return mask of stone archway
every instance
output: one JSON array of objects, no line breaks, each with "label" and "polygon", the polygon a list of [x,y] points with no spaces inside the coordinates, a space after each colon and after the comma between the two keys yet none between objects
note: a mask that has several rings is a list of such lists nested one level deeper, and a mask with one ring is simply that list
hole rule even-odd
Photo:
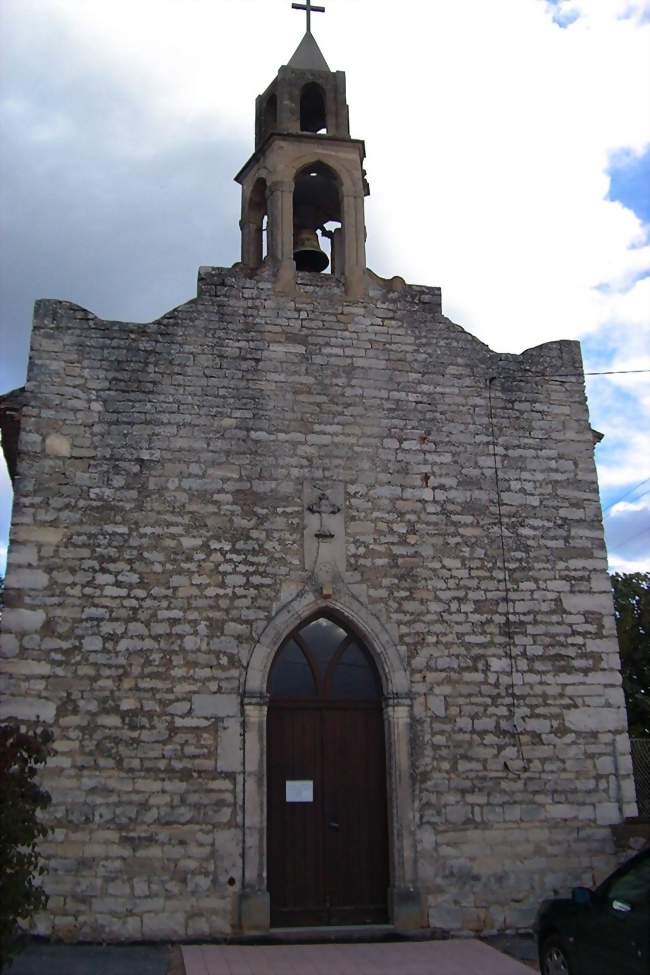
[{"label": "stone archway", "polygon": [[304,620],[322,613],[335,616],[358,633],[375,660],[383,682],[387,769],[391,885],[389,893],[390,919],[397,928],[416,928],[424,925],[423,899],[418,886],[413,792],[414,784],[411,756],[411,699],[408,673],[396,642],[387,627],[354,598],[315,598],[312,593],[304,593],[285,604],[268,623],[253,649],[246,671],[242,704],[244,728],[243,737],[243,887],[240,900],[240,924],[244,931],[268,930],[270,923],[270,907],[267,886],[266,815],[266,737],[268,698],[267,691],[269,671],[277,650],[285,639]]}]

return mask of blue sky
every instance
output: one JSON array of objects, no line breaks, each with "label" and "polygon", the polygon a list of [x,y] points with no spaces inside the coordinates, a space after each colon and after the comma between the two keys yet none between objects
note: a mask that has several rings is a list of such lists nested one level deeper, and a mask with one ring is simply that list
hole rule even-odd
[{"label": "blue sky", "polygon": [[[637,561],[650,572],[650,476],[641,460],[637,478],[631,477],[633,471],[626,472],[620,483],[606,483],[600,486],[608,548],[614,557],[614,567],[635,569]],[[592,423],[596,429],[604,429],[616,424],[617,433],[608,437],[596,448],[599,465],[614,468],[620,463],[625,466],[629,440],[647,420],[647,415],[638,410],[639,393],[649,396],[650,377],[650,373],[608,378],[594,377],[587,380]],[[609,198],[622,204],[634,212],[644,224],[647,234],[650,229],[650,148],[637,155],[623,151],[613,155],[609,171],[611,180]],[[615,367],[620,347],[620,336],[596,333],[583,339],[583,353],[587,366],[599,371]],[[646,328],[645,337],[645,350],[650,353],[650,337]],[[647,278],[650,273],[649,266],[638,275]],[[633,369],[636,364],[633,360],[628,363]],[[618,504],[614,503],[620,498],[624,499]]]},{"label": "blue sky", "polygon": [[[327,14],[314,17],[315,31],[331,67],[346,69],[353,134],[366,140],[372,194],[367,207],[369,265],[379,273],[442,286],[445,312],[498,351],[515,352],[557,338],[580,338],[587,371],[650,369],[650,68],[650,1],[631,0],[437,0],[396,18],[394,0],[329,0]],[[0,204],[4,244],[0,285],[0,394],[24,383],[32,304],[37,297],[68,298],[107,318],[151,321],[193,294],[199,264],[230,265],[238,257],[238,189],[231,178],[251,151],[254,101],[299,42],[304,21],[287,0],[190,0],[155,0],[4,0],[0,10]],[[596,452],[612,569],[650,569],[650,450],[650,373],[589,378],[587,387],[593,426],[606,434]],[[0,473],[0,565],[7,532],[10,491],[4,471]],[[373,22],[373,45],[364,44],[369,17]]]},{"label": "blue sky", "polygon": [[646,226],[650,225],[650,148],[638,155],[623,152],[613,157],[609,171],[611,180],[609,198],[620,202],[625,206],[630,208]]}]

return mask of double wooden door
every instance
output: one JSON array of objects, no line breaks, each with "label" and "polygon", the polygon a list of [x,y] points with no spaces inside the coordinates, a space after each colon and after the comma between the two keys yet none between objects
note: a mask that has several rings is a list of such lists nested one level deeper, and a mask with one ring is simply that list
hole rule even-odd
[{"label": "double wooden door", "polygon": [[387,921],[387,841],[383,717],[380,707],[270,707],[268,735],[269,760],[268,857],[271,922],[274,927],[379,923]]},{"label": "double wooden door", "polygon": [[310,621],[281,646],[271,671],[267,737],[268,756],[267,855],[272,927],[379,923],[387,921],[388,865],[385,746],[380,680],[369,654],[359,641],[331,619],[321,618]]}]

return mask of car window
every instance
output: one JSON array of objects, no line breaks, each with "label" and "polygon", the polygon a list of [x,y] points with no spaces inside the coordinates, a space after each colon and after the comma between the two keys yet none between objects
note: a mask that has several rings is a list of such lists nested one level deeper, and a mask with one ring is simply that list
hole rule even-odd
[{"label": "car window", "polygon": [[650,904],[650,856],[636,862],[624,875],[615,879],[607,886],[606,893],[608,900],[620,900],[632,906]]}]

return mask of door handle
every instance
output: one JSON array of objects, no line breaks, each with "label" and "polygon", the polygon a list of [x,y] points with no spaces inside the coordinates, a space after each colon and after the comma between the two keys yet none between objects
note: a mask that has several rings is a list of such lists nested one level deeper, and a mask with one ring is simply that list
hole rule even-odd
[{"label": "door handle", "polygon": [[338,830],[339,828],[339,823],[334,821],[329,821],[328,824],[329,828],[334,830]]}]

